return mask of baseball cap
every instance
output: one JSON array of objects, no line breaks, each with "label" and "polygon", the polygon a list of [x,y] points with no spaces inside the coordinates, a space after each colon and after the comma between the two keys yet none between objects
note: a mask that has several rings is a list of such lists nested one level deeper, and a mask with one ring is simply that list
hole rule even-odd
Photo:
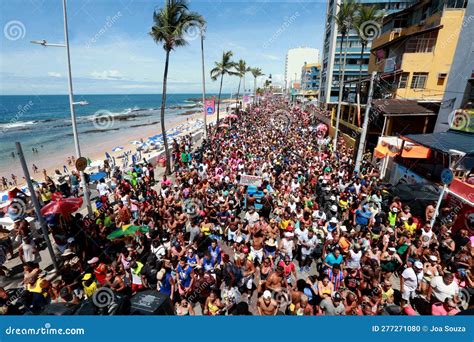
[{"label": "baseball cap", "polygon": [[436,256],[432,255],[430,255],[429,258],[430,260],[436,262],[438,260]]},{"label": "baseball cap", "polygon": [[423,268],[423,264],[419,261],[415,261],[414,266],[414,267],[418,269],[422,269]]},{"label": "baseball cap", "polygon": [[336,301],[341,301],[342,299],[342,297],[340,293],[338,292],[334,292],[332,298],[333,296],[333,300]]},{"label": "baseball cap", "polygon": [[332,223],[338,223],[338,219],[336,217],[332,217],[329,222]]},{"label": "baseball cap", "polygon": [[396,252],[396,249],[394,247],[390,247],[389,249],[388,247],[388,251],[392,252]]},{"label": "baseball cap", "polygon": [[265,290],[263,294],[263,298],[267,298],[265,299],[271,298],[271,292],[269,290]]}]

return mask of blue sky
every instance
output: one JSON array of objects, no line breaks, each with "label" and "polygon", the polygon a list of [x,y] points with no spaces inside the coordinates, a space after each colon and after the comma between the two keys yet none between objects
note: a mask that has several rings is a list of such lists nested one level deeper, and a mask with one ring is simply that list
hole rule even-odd
[{"label": "blue sky", "polygon": [[[161,93],[165,51],[147,35],[152,25],[152,12],[163,4],[163,0],[68,0],[69,33],[75,94],[110,94]],[[283,82],[286,49],[301,46],[317,47],[321,50],[324,31],[324,17],[326,2],[321,0],[261,1],[190,0],[190,9],[203,15],[207,21],[207,30],[205,44],[205,55],[207,90],[212,93],[218,91],[218,82],[212,82],[208,74],[215,61],[220,58],[223,50],[233,50],[235,60],[242,58],[251,66],[260,67],[266,75],[272,74],[274,82]],[[67,90],[65,49],[48,47],[31,44],[31,40],[44,39],[52,43],[64,43],[61,0],[9,0],[0,2],[0,22],[2,30],[0,60],[0,94],[65,94]],[[201,89],[200,41],[197,36],[190,35],[189,45],[172,52],[170,63],[168,89],[170,93],[199,93]],[[238,78],[228,78],[224,80],[223,92],[236,92],[238,83]],[[247,78],[247,89],[253,83],[250,74]]]}]

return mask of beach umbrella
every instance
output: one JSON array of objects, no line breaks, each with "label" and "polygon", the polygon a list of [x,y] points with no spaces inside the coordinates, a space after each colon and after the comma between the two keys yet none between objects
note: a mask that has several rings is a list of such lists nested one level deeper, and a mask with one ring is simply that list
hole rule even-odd
[{"label": "beach umbrella", "polygon": [[226,128],[230,126],[227,124],[220,124],[219,127],[223,127]]},{"label": "beach umbrella", "polygon": [[239,117],[237,115],[233,114],[227,116],[232,119],[236,119]]},{"label": "beach umbrella", "polygon": [[69,198],[62,198],[57,201],[53,201],[44,206],[41,210],[41,215],[46,216],[48,215],[59,214],[66,216],[78,210],[82,206],[83,202],[83,198],[76,198],[73,197]]},{"label": "beach umbrella", "polygon": [[121,237],[134,235],[138,233],[146,233],[150,230],[148,226],[125,225],[123,227],[118,229],[114,231],[106,237],[110,240],[113,240]]},{"label": "beach umbrella", "polygon": [[120,146],[114,148],[113,147],[112,152],[118,152],[123,150],[124,148]]},{"label": "beach umbrella", "polygon": [[141,141],[133,140],[135,141],[131,141],[130,144],[137,145],[139,145],[143,143]]}]

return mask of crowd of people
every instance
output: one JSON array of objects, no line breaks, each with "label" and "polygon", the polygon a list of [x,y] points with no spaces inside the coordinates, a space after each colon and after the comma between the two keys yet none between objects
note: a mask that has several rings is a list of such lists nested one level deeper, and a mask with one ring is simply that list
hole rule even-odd
[{"label": "crowd of people", "polygon": [[[209,128],[208,138],[195,147],[190,136],[172,143],[174,176],[155,177],[152,164],[139,163],[125,173],[117,167],[110,172],[110,181],[101,180],[97,186],[99,197],[95,219],[87,218],[79,213],[60,218],[51,216],[48,220],[61,266],[57,277],[52,282],[38,266],[38,250],[29,227],[23,220],[16,221],[14,230],[21,241],[20,254],[24,268],[24,287],[28,295],[26,307],[30,312],[41,313],[50,303],[81,304],[103,288],[110,288],[116,296],[130,298],[146,290],[168,297],[176,315],[382,315],[417,314],[452,315],[467,307],[473,286],[472,265],[473,237],[464,229],[456,230],[451,221],[437,221],[433,227],[430,223],[434,208],[429,205],[423,217],[415,217],[409,207],[379,182],[379,170],[368,160],[364,160],[358,172],[354,171],[353,150],[339,140],[335,153],[326,132],[315,129],[319,124],[311,114],[280,100],[270,99],[249,110]],[[9,294],[1,289],[0,304],[3,313],[9,313]],[[110,233],[140,226],[133,234],[110,238]]]}]

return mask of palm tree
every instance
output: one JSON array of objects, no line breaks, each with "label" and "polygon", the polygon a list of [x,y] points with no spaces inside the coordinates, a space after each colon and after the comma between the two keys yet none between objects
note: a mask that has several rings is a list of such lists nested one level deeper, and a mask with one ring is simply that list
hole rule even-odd
[{"label": "palm tree", "polygon": [[361,48],[359,70],[359,79],[361,78],[362,74],[363,57],[365,49],[370,41],[372,41],[380,31],[381,20],[383,17],[383,12],[378,10],[378,6],[372,5],[374,6],[360,6],[354,19],[354,26],[356,30],[357,35],[361,44]]},{"label": "palm tree", "polygon": [[217,124],[219,124],[219,117],[220,101],[222,89],[223,79],[224,75],[236,75],[238,74],[231,70],[235,67],[236,63],[231,60],[233,53],[232,51],[225,51],[222,56],[222,60],[219,62],[215,62],[215,66],[210,72],[212,81],[216,81],[220,76],[220,85],[218,98],[217,109]]},{"label": "palm tree", "polygon": [[333,18],[337,26],[337,30],[341,36],[340,42],[339,57],[339,93],[337,111],[335,131],[333,151],[336,152],[337,146],[339,125],[344,81],[345,68],[347,53],[347,43],[344,50],[344,56],[343,61],[341,64],[340,55],[343,50],[344,42],[348,35],[350,30],[354,27],[354,18],[355,14],[358,10],[359,4],[351,0],[345,0],[339,5],[339,9],[337,13]]},{"label": "palm tree", "polygon": [[256,83],[257,81],[257,77],[265,75],[261,72],[263,71],[259,68],[250,68],[250,72],[251,72],[254,78],[254,103],[256,103],[257,93]]},{"label": "palm tree", "polygon": [[170,155],[169,151],[165,125],[166,88],[168,72],[170,52],[178,47],[186,46],[187,42],[185,36],[188,32],[205,26],[205,20],[199,13],[189,11],[187,0],[165,0],[164,7],[153,13],[153,19],[154,23],[149,33],[155,42],[163,46],[166,54],[163,78],[163,85],[161,109],[161,126],[166,158],[166,167],[165,174],[169,175],[171,170],[170,163]]},{"label": "palm tree", "polygon": [[240,59],[238,63],[236,63],[235,68],[235,70],[239,77],[239,81],[237,94],[236,99],[236,109],[238,105],[241,82],[246,73],[250,71],[250,70],[249,66],[248,68],[245,61],[241,59]]}]

